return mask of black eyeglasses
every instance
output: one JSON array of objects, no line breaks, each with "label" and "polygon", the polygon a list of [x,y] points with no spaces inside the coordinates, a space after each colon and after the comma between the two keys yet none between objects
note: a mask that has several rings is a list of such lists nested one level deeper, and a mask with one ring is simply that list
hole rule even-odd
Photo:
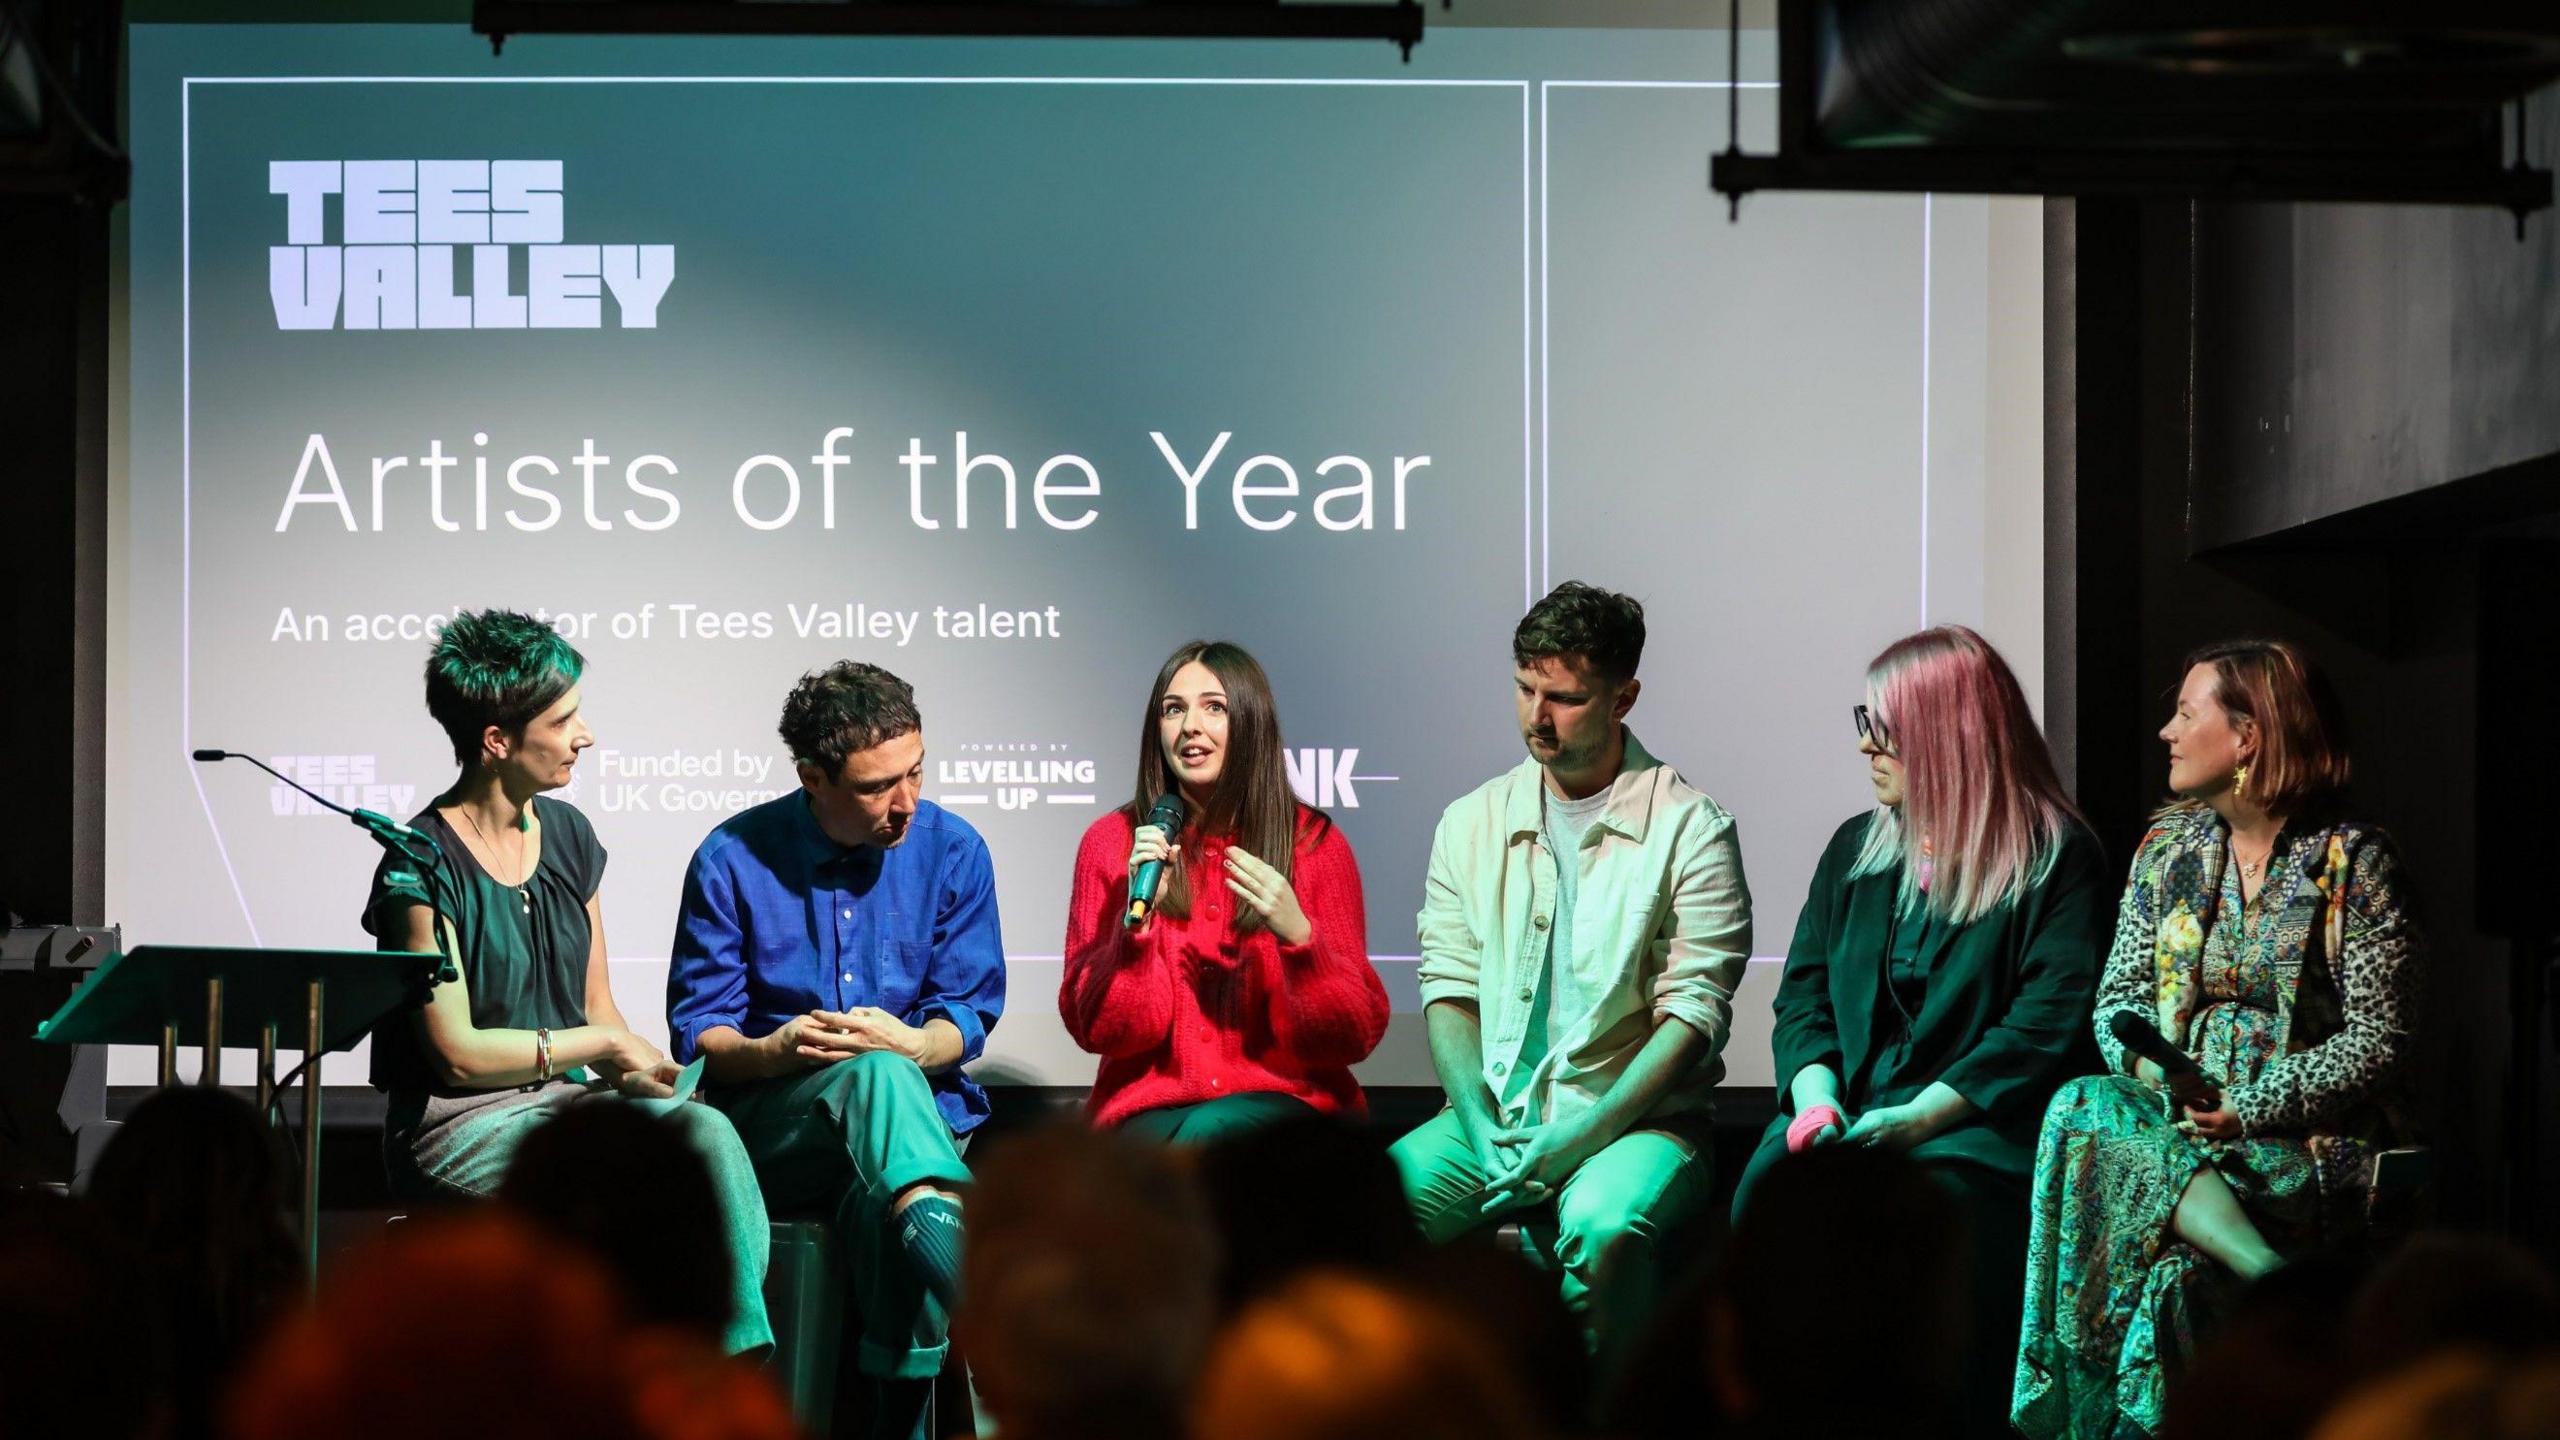
[{"label": "black eyeglasses", "polygon": [[1891,753],[1893,749],[1891,733],[1885,722],[1871,713],[1868,707],[1863,704],[1853,707],[1853,716],[1857,732],[1861,740],[1871,742],[1879,751]]}]

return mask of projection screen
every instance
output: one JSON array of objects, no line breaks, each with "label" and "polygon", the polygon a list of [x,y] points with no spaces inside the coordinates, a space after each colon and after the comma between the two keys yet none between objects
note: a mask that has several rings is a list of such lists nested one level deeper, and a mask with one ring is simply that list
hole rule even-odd
[{"label": "projection screen", "polygon": [[[1153,670],[1185,638],[1238,640],[1271,672],[1297,789],[1347,830],[1365,876],[1369,945],[1398,1011],[1368,1082],[1425,1085],[1413,928],[1432,825],[1446,803],[1519,759],[1507,638],[1525,604],[1568,577],[1636,593],[1652,631],[1633,728],[1738,817],[1762,957],[1736,1003],[1733,1082],[1767,1085],[1768,994],[1819,847],[1868,795],[1848,716],[1869,657],[1924,621],[1975,623],[2037,676],[2034,212],[1940,197],[1756,196],[1733,224],[1703,178],[1727,131],[1722,36],[1685,32],[1436,30],[1405,65],[1388,45],[517,39],[503,53],[441,28],[136,26],[112,590],[109,904],[128,941],[355,949],[373,849],[362,835],[243,765],[193,766],[196,746],[251,752],[338,801],[407,817],[451,781],[455,763],[421,701],[421,665],[439,616],[494,604],[541,612],[587,656],[586,712],[598,738],[570,791],[610,850],[603,909],[623,1009],[657,1034],[678,883],[692,847],[727,815],[795,785],[774,726],[795,677],[844,656],[881,663],[915,684],[926,723],[928,797],[981,829],[994,852],[1012,994],[981,1071],[996,1082],[1080,1085],[1092,1074],[1054,1014],[1065,903],[1077,836],[1129,793]],[[1740,108],[1747,142],[1772,144],[1769,52],[1750,36]],[[330,1061],[331,1083],[361,1083],[362,1055]]]}]

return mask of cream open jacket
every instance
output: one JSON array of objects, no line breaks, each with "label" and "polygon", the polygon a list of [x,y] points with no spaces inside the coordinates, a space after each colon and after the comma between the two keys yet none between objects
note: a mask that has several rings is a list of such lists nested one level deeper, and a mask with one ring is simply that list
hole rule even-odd
[{"label": "cream open jacket", "polygon": [[[1571,950],[1549,964],[1559,861],[1541,835],[1543,769],[1531,759],[1449,805],[1436,829],[1419,923],[1421,998],[1473,1002],[1480,1016],[1484,1084],[1498,1098],[1516,1067],[1535,1067],[1503,1117],[1506,1123],[1555,1123],[1590,1109],[1617,1082],[1659,1024],[1677,1020],[1704,1035],[1710,1048],[1693,1075],[1654,1106],[1655,1115],[1704,1109],[1721,1077],[1733,997],[1751,953],[1751,906],[1733,817],[1646,750],[1628,730],[1624,760],[1603,813],[1570,861],[1578,867]],[[1522,1053],[1540,985],[1551,985],[1545,1054]]]}]

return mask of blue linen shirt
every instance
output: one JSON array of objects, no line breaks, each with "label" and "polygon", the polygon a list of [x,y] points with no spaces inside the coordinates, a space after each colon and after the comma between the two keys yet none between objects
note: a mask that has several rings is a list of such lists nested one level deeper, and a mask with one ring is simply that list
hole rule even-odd
[{"label": "blue linen shirt", "polygon": [[974,827],[930,802],[920,802],[900,846],[843,848],[826,836],[800,790],[731,817],[700,844],[687,870],[668,979],[668,1017],[675,1059],[691,1062],[703,1031],[724,1025],[757,1039],[810,1010],[874,1006],[918,1027],[939,1016],[960,1031],[962,1064],[930,1078],[941,1114],[956,1135],[972,1131],[990,1114],[986,1093],[961,1067],[978,1058],[1004,1004],[1005,968],[989,851]]}]

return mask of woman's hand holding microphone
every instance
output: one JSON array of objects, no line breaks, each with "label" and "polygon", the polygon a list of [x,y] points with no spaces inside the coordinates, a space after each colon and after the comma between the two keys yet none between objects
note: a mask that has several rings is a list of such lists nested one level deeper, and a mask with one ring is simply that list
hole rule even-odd
[{"label": "woman's hand holding microphone", "polygon": [[[1288,878],[1258,857],[1240,847],[1231,845],[1225,850],[1224,883],[1240,902],[1262,918],[1276,938],[1288,945],[1304,945],[1312,935],[1312,927]],[[1154,824],[1136,827],[1127,866],[1132,874],[1151,860],[1168,867],[1178,862],[1178,851],[1165,831]]]}]

